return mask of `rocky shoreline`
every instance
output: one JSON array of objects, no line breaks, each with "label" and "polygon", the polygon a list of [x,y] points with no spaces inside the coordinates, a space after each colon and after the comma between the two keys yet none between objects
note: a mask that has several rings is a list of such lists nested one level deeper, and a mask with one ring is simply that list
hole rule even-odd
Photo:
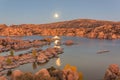
[{"label": "rocky shoreline", "polygon": [[[15,68],[19,67],[21,65],[29,63],[33,63],[42,64],[48,62],[50,59],[56,57],[54,58],[58,58],[58,55],[62,53],[63,53],[63,48],[62,48],[59,46],[49,47],[44,50],[43,50],[40,48],[34,48],[37,47],[41,47],[45,45],[50,45],[54,40],[51,39],[53,38],[46,38],[39,40],[32,40],[34,41],[27,40],[15,39],[8,37],[4,38],[0,38],[0,51],[2,52],[6,51],[10,51],[10,54],[8,54],[4,56],[0,56],[0,79],[4,80],[2,76],[7,74],[7,70],[8,71]],[[17,55],[14,55],[14,51],[13,50],[17,51],[16,50],[28,49],[29,48],[33,48],[33,50],[28,52]],[[14,80],[16,80],[15,78]]]},{"label": "rocky shoreline", "polygon": [[10,78],[9,79],[4,76],[2,76],[1,75],[0,80],[2,79],[3,80],[83,80],[83,76],[81,72],[78,72],[76,67],[74,66],[70,66],[68,63],[64,68],[63,70],[62,70],[52,67],[45,69],[47,68],[44,68],[40,70],[34,74],[33,74],[29,72],[23,72],[19,70],[15,70],[10,72],[9,73]]},{"label": "rocky shoreline", "polygon": [[51,58],[56,57],[58,57],[58,53],[59,54],[63,53],[63,49],[61,48],[48,48],[45,50],[39,51],[37,52],[33,51],[32,53],[28,53],[15,56],[7,55],[9,56],[0,56],[0,76],[4,75],[4,70],[12,69],[20,66],[21,65],[29,63],[38,62],[36,63],[42,64],[48,62]]},{"label": "rocky shoreline", "polygon": [[9,37],[5,37],[7,38],[0,38],[0,52],[6,52],[11,50],[12,49],[16,51],[28,49],[32,47],[44,46],[45,45],[50,44],[50,41],[44,40],[46,39],[38,40],[32,40],[34,41],[27,40],[17,39],[13,39]]},{"label": "rocky shoreline", "polygon": [[90,38],[107,39],[120,39],[120,22],[105,21],[99,20],[83,19],[75,19],[77,20],[66,21],[53,23],[45,24],[28,24],[12,25],[8,26],[4,24],[1,24],[0,27],[0,36],[27,36],[31,35],[52,36],[56,35],[63,36],[77,36]]}]

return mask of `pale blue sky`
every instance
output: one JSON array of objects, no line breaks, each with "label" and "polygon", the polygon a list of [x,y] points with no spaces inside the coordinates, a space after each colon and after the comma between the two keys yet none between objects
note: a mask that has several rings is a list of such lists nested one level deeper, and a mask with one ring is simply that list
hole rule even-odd
[{"label": "pale blue sky", "polygon": [[[0,25],[1,23],[8,24],[18,24],[29,23],[33,24],[49,23],[59,21],[69,20],[76,19],[85,18],[90,19],[107,20],[120,21],[120,0],[0,0]],[[53,18],[53,14],[55,13],[57,13],[61,16],[57,19]]]}]

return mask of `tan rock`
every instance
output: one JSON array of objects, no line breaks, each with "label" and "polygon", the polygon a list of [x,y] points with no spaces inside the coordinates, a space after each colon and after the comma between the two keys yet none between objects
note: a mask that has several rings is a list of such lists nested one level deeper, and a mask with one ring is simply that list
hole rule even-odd
[{"label": "tan rock", "polygon": [[104,39],[104,33],[103,32],[99,32],[98,38],[103,39]]},{"label": "tan rock", "polygon": [[75,43],[71,40],[68,40],[63,43],[66,45],[73,45]]},{"label": "tan rock", "polygon": [[116,64],[111,64],[106,71],[104,78],[104,80],[120,80],[120,70],[118,65]]},{"label": "tan rock", "polygon": [[42,69],[36,73],[35,74],[35,75],[44,74],[42,75],[46,76],[50,77],[50,75],[47,69]]},{"label": "tan rock", "polygon": [[117,39],[117,35],[113,34],[112,37],[112,39]]},{"label": "tan rock", "polygon": [[2,76],[1,75],[0,80],[6,80],[8,79],[4,76]]},{"label": "tan rock", "polygon": [[13,80],[17,80],[15,79],[23,74],[24,73],[19,70],[16,70],[12,72],[11,79]]}]

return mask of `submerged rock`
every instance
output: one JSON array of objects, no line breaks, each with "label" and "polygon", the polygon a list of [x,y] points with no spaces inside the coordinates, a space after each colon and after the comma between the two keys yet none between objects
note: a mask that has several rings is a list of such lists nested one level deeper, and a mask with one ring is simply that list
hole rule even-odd
[{"label": "submerged rock", "polygon": [[75,43],[71,40],[68,40],[63,43],[66,45],[73,45]]}]

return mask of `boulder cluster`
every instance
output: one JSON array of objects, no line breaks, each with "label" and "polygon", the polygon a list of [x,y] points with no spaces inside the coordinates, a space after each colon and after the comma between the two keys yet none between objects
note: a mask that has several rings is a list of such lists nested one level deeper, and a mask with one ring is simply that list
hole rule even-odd
[{"label": "boulder cluster", "polygon": [[3,36],[20,36],[37,35],[43,35],[41,36],[47,35],[52,36],[56,35],[65,36],[77,36],[90,38],[107,39],[120,39],[120,22],[104,21],[98,20],[82,19],[78,19],[76,20],[66,21],[53,23],[47,24],[29,24],[13,25],[8,26],[4,24],[1,24],[0,27],[0,35]]},{"label": "boulder cluster", "polygon": [[38,51],[33,50],[32,53],[29,53],[17,55],[13,56],[15,55],[1,56],[0,57],[0,76],[5,74],[5,72],[3,71],[15,68],[20,66],[21,65],[29,63],[33,63],[36,62],[40,64],[42,64],[48,61],[53,57],[58,57],[58,53],[59,54],[63,53],[63,49],[61,48],[47,48],[46,50]]},{"label": "boulder cluster", "polygon": [[[40,70],[34,74],[33,74],[30,72],[23,72],[19,70],[12,71],[10,75],[10,80],[83,80],[83,78],[82,73],[77,71],[76,67],[72,66],[66,65],[64,69],[63,70],[57,69],[53,67],[49,68],[48,69],[44,68]],[[8,80],[5,76],[1,76],[0,79],[1,80],[1,79],[4,80]]]},{"label": "boulder cluster", "polygon": [[24,49],[28,49],[32,47],[42,46],[48,44],[48,42],[44,40],[32,40],[34,41],[27,40],[17,39],[13,39],[9,37],[5,37],[7,38],[0,38],[0,52],[10,51],[11,49],[15,50],[15,51]]}]

